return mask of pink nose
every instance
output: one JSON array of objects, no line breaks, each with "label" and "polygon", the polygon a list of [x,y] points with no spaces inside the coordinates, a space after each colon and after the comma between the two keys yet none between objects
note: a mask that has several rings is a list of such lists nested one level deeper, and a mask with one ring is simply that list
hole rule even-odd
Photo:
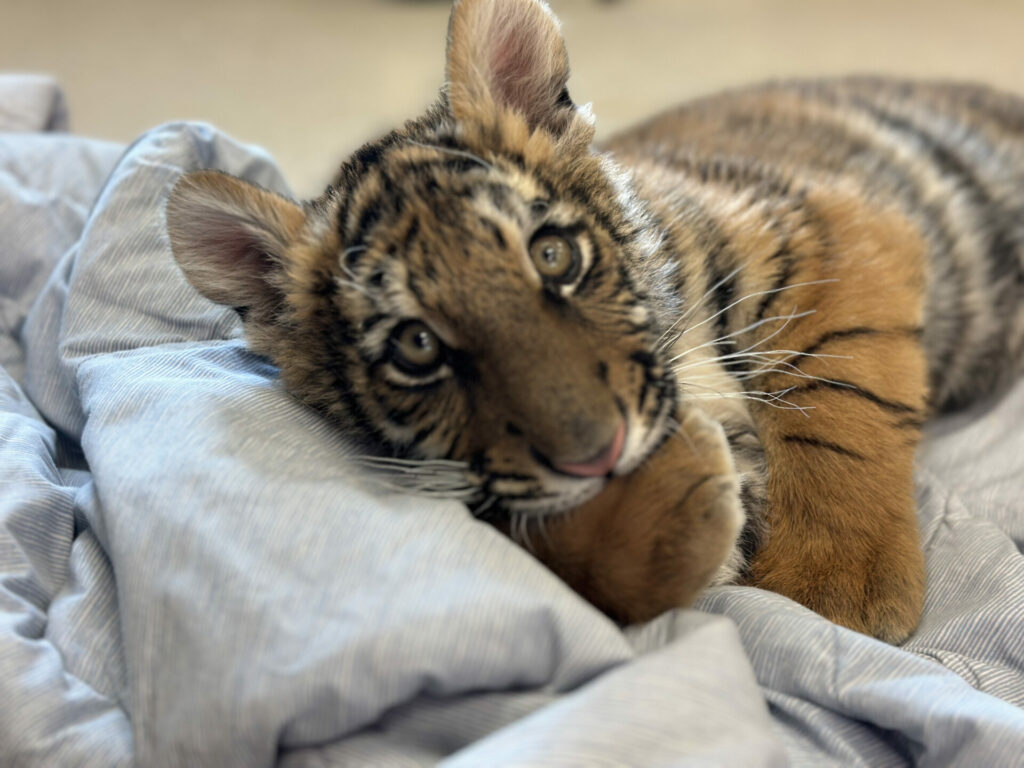
[{"label": "pink nose", "polygon": [[598,477],[606,475],[615,467],[621,455],[624,445],[626,429],[624,420],[619,426],[617,431],[610,444],[594,458],[588,461],[580,463],[556,463],[554,467],[562,473],[583,477]]}]

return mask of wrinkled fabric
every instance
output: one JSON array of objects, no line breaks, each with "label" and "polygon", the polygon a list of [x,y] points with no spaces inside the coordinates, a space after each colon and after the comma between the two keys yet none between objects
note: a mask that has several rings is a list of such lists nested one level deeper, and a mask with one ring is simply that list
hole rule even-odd
[{"label": "wrinkled fabric", "polygon": [[1024,556],[1024,431],[1024,385],[998,402],[935,425],[920,453],[919,500],[930,577],[924,622],[902,649],[841,629],[781,596],[738,586],[709,590],[694,609],[673,611],[648,625],[623,631],[583,601],[531,557],[455,503],[376,492],[355,469],[344,437],[282,391],[271,364],[245,350],[235,314],[204,299],[185,282],[171,256],[162,210],[170,187],[183,171],[214,167],[288,194],[272,159],[204,125],[174,123],[149,132],[129,148],[52,135],[0,135],[0,257],[3,371],[0,385],[0,755],[11,766],[340,766],[907,765],[1005,765],[1024,755]]}]

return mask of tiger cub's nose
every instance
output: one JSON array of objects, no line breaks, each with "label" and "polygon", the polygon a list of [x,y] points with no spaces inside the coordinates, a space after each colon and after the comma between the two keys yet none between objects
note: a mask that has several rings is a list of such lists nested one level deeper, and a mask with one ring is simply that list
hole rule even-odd
[{"label": "tiger cub's nose", "polygon": [[606,475],[613,470],[621,456],[624,445],[626,431],[625,420],[620,422],[612,441],[593,457],[583,462],[575,463],[560,463],[556,462],[552,465],[559,471],[566,474],[582,477],[598,477]]}]

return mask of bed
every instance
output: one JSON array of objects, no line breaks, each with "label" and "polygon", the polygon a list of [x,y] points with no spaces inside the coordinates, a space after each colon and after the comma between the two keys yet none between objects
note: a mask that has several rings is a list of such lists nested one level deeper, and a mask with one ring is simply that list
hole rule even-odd
[{"label": "bed", "polygon": [[288,195],[288,187],[270,156],[201,123],[167,124],[125,146],[62,134],[64,104],[56,85],[42,78],[0,78],[0,357],[0,763],[6,766],[507,766],[680,766],[687,765],[1024,766],[1024,381],[1002,398],[932,425],[919,453],[918,498],[928,571],[927,607],[920,628],[900,649],[837,627],[785,598],[748,587],[711,588],[696,605],[625,631],[589,606],[526,553],[471,516],[462,504],[383,493],[366,482],[342,436],[280,390],[272,365],[246,351],[235,314],[200,297],[183,279],[170,254],[162,207],[173,181],[187,169],[218,168]]}]

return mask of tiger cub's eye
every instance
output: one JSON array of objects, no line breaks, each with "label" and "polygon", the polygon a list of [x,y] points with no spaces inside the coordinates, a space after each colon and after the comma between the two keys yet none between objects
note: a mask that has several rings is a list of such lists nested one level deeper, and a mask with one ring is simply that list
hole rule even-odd
[{"label": "tiger cub's eye", "polygon": [[421,375],[432,371],[438,367],[442,361],[442,344],[436,334],[422,322],[412,321],[399,327],[391,338],[394,350],[393,360],[397,366],[408,373]]},{"label": "tiger cub's eye", "polygon": [[530,245],[530,254],[532,262],[540,275],[544,278],[559,282],[567,282],[573,279],[577,270],[579,258],[577,251],[573,244],[563,236],[551,233],[542,234],[533,239]]}]

